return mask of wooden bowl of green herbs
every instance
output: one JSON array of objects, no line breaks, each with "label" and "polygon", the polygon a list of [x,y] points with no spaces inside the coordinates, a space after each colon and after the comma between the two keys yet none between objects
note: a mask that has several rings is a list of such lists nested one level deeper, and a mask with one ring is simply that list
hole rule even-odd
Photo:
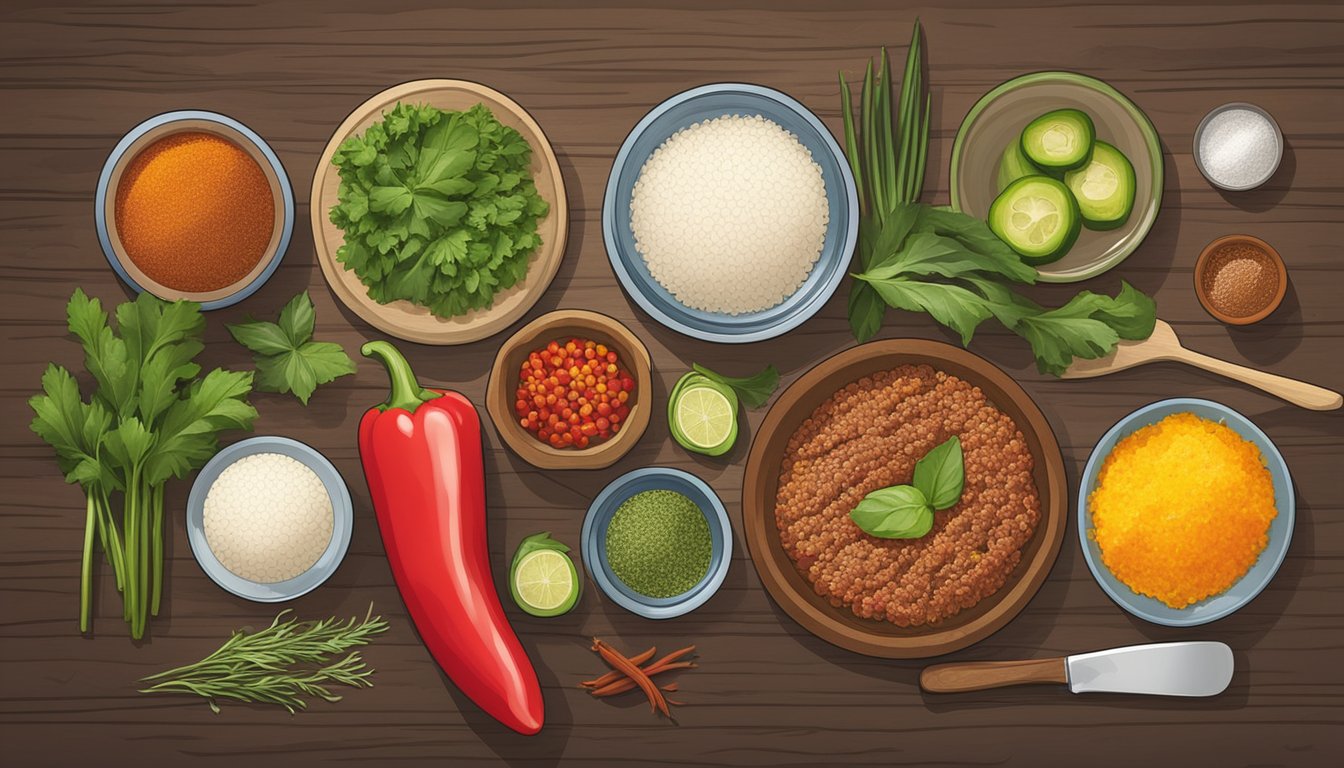
[{"label": "wooden bowl of green herbs", "polygon": [[[337,127],[320,158],[311,189],[311,221],[318,263],[337,298],[368,323],[394,337],[425,344],[445,345],[469,343],[498,333],[522,317],[544,293],[557,272],[567,241],[568,212],[564,183],[553,148],[537,122],[525,109],[501,92],[471,81],[434,79],[409,82],[385,90],[360,105]],[[420,119],[425,108],[466,115],[479,106],[489,111],[489,121],[473,120],[466,131]],[[408,121],[411,132],[397,134]]]}]

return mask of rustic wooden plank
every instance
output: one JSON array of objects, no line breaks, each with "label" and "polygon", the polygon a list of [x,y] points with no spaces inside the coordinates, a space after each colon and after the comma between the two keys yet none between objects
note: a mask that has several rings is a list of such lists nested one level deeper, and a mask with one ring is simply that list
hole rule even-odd
[{"label": "rustic wooden plank", "polygon": [[[1072,530],[1048,582],[1016,621],[955,659],[996,659],[1058,654],[1150,640],[1221,639],[1235,647],[1239,671],[1226,695],[1198,702],[1073,695],[1058,689],[1005,690],[950,698],[920,695],[915,682],[922,663],[873,660],[832,648],[798,628],[763,592],[739,536],[725,588],[697,613],[663,624],[632,618],[588,591],[577,612],[549,621],[509,612],[538,667],[549,707],[546,731],[530,741],[503,731],[453,690],[422,649],[392,585],[352,442],[358,416],[386,387],[372,366],[321,390],[307,410],[285,396],[256,395],[260,432],[293,435],[327,453],[349,482],[358,512],[350,554],[330,583],[292,605],[301,616],[361,613],[371,601],[393,626],[367,653],[377,686],[296,716],[228,704],[219,716],[195,701],[135,694],[136,678],[211,651],[234,627],[267,623],[273,611],[221,593],[192,560],[179,519],[171,528],[165,613],[141,645],[126,640],[110,582],[100,579],[94,637],[75,633],[81,505],[77,490],[63,486],[44,446],[29,432],[27,403],[46,360],[77,367],[79,350],[65,339],[62,305],[76,284],[112,303],[126,296],[98,250],[90,213],[98,169],[121,133],[151,113],[192,106],[231,113],[265,135],[285,162],[305,221],[309,178],[329,132],[362,99],[391,83],[424,76],[467,77],[501,88],[532,110],[555,144],[571,195],[570,250],[553,287],[529,317],[559,306],[601,306],[632,327],[650,346],[662,395],[692,360],[730,369],[774,361],[788,383],[826,356],[850,345],[842,295],[791,337],[734,349],[683,338],[651,322],[619,292],[606,261],[597,221],[610,160],[629,128],[654,103],[690,85],[736,78],[786,89],[839,130],[835,71],[854,73],[881,44],[903,47],[916,14],[926,26],[935,107],[927,197],[947,200],[947,160],[959,120],[985,90],[1016,73],[1056,67],[1090,72],[1130,94],[1153,118],[1167,150],[1164,212],[1142,250],[1089,288],[1112,291],[1121,277],[1150,292],[1191,348],[1337,388],[1344,387],[1340,165],[1344,158],[1344,9],[1331,2],[1122,4],[964,0],[915,11],[880,2],[689,4],[593,2],[566,8],[526,2],[453,9],[422,0],[272,4],[208,0],[53,4],[18,0],[0,10],[0,90],[10,118],[0,129],[0,343],[0,593],[0,735],[16,765],[65,765],[123,755],[145,765],[490,762],[518,765],[734,765],[1075,763],[1319,765],[1342,748],[1344,504],[1338,479],[1344,436],[1340,414],[1307,414],[1237,385],[1167,364],[1082,383],[1040,377],[1017,338],[986,327],[973,348],[1020,379],[1054,425],[1074,484],[1094,442],[1116,419],[1141,404],[1180,393],[1211,397],[1247,413],[1275,439],[1291,465],[1301,505],[1293,546],[1277,580],[1241,613],[1187,632],[1146,625],[1117,610],[1090,577]],[[717,462],[692,459],[669,442],[665,417],[657,413],[643,442],[615,467],[594,472],[542,473],[518,461],[486,427],[491,556],[499,570],[519,537],[543,528],[575,543],[588,500],[619,472],[658,462],[699,473],[722,495],[738,532],[744,448]],[[1207,241],[1232,230],[1260,234],[1284,253],[1294,285],[1284,309],[1256,328],[1227,330],[1202,313],[1190,289],[1194,256]],[[1231,99],[1259,102],[1279,118],[1290,148],[1284,171],[1263,190],[1227,197],[1206,186],[1191,160],[1191,131],[1207,108]],[[675,726],[654,720],[637,701],[594,702],[574,684],[602,668],[584,641],[598,633],[631,648],[697,642],[705,665],[682,676],[685,706]],[[206,365],[243,366],[248,359],[221,327],[250,313],[269,314],[298,290],[309,288],[318,307],[318,335],[352,348],[378,334],[335,303],[322,280],[306,228],[299,226],[282,270],[253,300],[210,316]],[[422,376],[480,400],[498,339],[449,350],[407,348]],[[949,339],[924,318],[893,314],[880,335]],[[181,510],[189,484],[170,485],[169,509]],[[1040,287],[1042,301],[1063,301],[1075,288]]]}]

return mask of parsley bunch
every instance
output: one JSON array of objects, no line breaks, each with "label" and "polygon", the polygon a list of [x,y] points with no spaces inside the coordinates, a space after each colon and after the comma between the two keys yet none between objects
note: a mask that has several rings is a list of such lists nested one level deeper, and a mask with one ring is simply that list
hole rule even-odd
[{"label": "parsley bunch", "polygon": [[464,112],[446,112],[431,106],[399,103],[363,133],[345,140],[331,161],[340,169],[339,204],[330,209],[330,219],[346,236],[336,258],[356,273],[372,298],[383,304],[405,299],[444,318],[491,306],[496,293],[516,285],[527,273],[531,254],[542,244],[536,225],[550,207],[539,195],[529,170],[531,147],[519,132],[501,124],[482,103]]},{"label": "parsley bunch", "polygon": [[112,329],[98,299],[91,299],[77,288],[67,306],[68,328],[83,345],[85,367],[96,387],[86,401],[74,376],[65,367],[49,364],[42,378],[43,393],[28,400],[35,415],[30,428],[55,449],[58,464],[67,482],[80,484],[86,496],[86,523],[81,567],[80,630],[88,632],[92,581],[92,556],[95,537],[111,563],[118,590],[123,594],[123,615],[135,639],[143,637],[149,614],[157,615],[162,591],[164,486],[170,478],[181,478],[213,456],[218,448],[217,434],[228,429],[250,429],[257,412],[247,401],[253,374],[215,369],[202,377],[194,359],[203,348],[204,319],[198,304],[184,301],[166,303],[145,292],[115,310],[119,333]]}]

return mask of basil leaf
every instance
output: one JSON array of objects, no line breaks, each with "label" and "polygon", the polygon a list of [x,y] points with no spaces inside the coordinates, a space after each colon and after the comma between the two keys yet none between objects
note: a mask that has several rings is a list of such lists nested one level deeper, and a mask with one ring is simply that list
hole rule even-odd
[{"label": "basil leaf", "polygon": [[848,318],[853,336],[860,343],[867,341],[873,337],[880,329],[887,307],[871,285],[861,280],[856,279],[852,283],[848,301]]},{"label": "basil leaf", "polygon": [[964,471],[963,454],[958,435],[954,436],[931,450],[915,464],[913,483],[935,510],[948,509],[959,501],[964,485]]},{"label": "basil leaf", "polygon": [[315,319],[315,311],[313,303],[306,290],[289,301],[281,310],[278,321],[279,328],[289,340],[293,347],[298,347],[310,339],[314,331]]},{"label": "basil leaf", "polygon": [[851,519],[863,530],[870,535],[880,538],[896,539],[901,538],[919,538],[928,533],[933,524],[933,513],[923,493],[915,487],[907,485],[897,485],[876,490],[866,495],[850,513]]},{"label": "basil leaf", "polygon": [[773,365],[767,365],[765,369],[750,377],[740,378],[724,376],[697,364],[693,364],[693,369],[707,378],[726,386],[731,387],[741,401],[751,408],[756,408],[766,403],[779,385],[779,372]]}]

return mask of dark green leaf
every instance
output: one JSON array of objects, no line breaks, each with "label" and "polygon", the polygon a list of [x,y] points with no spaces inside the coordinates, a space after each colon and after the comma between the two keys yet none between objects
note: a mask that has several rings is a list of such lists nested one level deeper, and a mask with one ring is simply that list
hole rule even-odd
[{"label": "dark green leaf", "polygon": [[848,303],[848,318],[853,336],[860,343],[866,342],[874,336],[880,329],[887,307],[872,286],[860,280],[852,280]]},{"label": "dark green leaf", "polygon": [[932,449],[916,463],[913,475],[913,484],[923,495],[934,510],[942,510],[950,508],[958,502],[962,493],[964,484],[964,471],[963,456],[959,436],[954,436]]},{"label": "dark green leaf", "polygon": [[969,344],[978,325],[992,314],[979,296],[960,286],[938,283],[927,283],[893,278],[882,280],[866,280],[889,306],[914,312],[926,312],[937,321],[958,333],[964,347]]}]

